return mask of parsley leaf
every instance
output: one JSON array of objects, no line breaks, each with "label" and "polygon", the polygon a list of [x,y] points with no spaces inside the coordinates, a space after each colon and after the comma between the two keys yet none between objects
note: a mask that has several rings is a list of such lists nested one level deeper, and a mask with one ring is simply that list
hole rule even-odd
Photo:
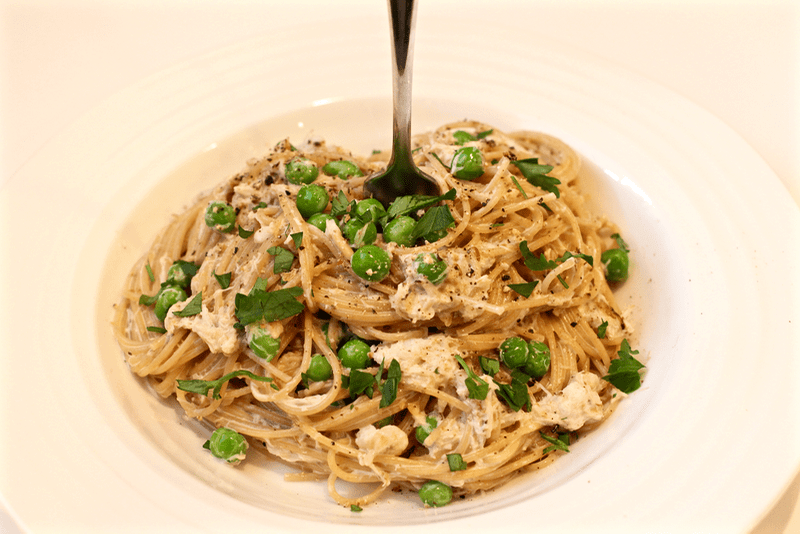
[{"label": "parsley leaf", "polygon": [[459,130],[453,133],[453,136],[455,140],[457,145],[462,145],[467,142],[480,140],[484,138],[493,133],[492,129],[480,132],[476,135],[473,135],[463,130]]},{"label": "parsley leaf", "polygon": [[479,362],[483,371],[488,375],[493,376],[500,371],[500,361],[496,359],[479,356]]},{"label": "parsley leaf", "polygon": [[609,382],[620,390],[625,393],[630,393],[638,389],[641,384],[641,379],[639,370],[645,367],[642,363],[635,359],[632,355],[640,353],[637,351],[632,351],[627,339],[623,339],[620,349],[618,353],[619,358],[611,361],[608,375],[601,377]]},{"label": "parsley leaf", "polygon": [[547,260],[543,252],[538,257],[528,249],[527,241],[522,241],[519,245],[519,249],[526,266],[533,271],[541,271],[553,269],[559,264],[570,258],[577,258],[582,259],[590,265],[593,265],[593,256],[581,253],[574,253],[567,251],[560,257],[553,260]]},{"label": "parsley leaf", "polygon": [[447,454],[447,459],[450,471],[453,472],[467,469],[467,463],[463,459],[462,455],[457,453]]},{"label": "parsley leaf", "polygon": [[544,190],[555,194],[556,198],[560,198],[560,193],[556,185],[561,183],[559,179],[546,175],[553,170],[552,166],[539,164],[537,158],[530,158],[526,159],[513,161],[511,163],[518,167],[524,177],[533,185],[539,187]]},{"label": "parsley leaf", "polygon": [[455,221],[447,205],[431,207],[417,222],[410,236],[414,239],[447,229],[455,225]]},{"label": "parsley leaf", "polygon": [[370,398],[372,398],[374,391],[373,387],[376,382],[375,376],[366,371],[354,369],[350,371],[348,388],[351,397],[355,397],[360,394],[365,394]]},{"label": "parsley leaf", "polygon": [[245,239],[249,238],[251,236],[255,233],[255,230],[247,230],[239,226],[238,229],[238,234],[240,238]]},{"label": "parsley leaf", "polygon": [[189,392],[199,394],[204,396],[208,396],[211,390],[213,399],[219,399],[222,385],[230,379],[241,376],[246,376],[252,379],[265,382],[271,382],[273,378],[256,375],[249,371],[245,370],[238,370],[230,373],[216,380],[204,381],[206,380],[177,380],[178,389]]},{"label": "parsley leaf", "polygon": [[543,252],[538,258],[529,250],[527,241],[523,241],[519,244],[519,248],[526,267],[533,271],[542,271],[552,269],[558,266],[555,261],[546,259]]},{"label": "parsley leaf", "polygon": [[302,244],[303,232],[298,232],[290,235],[293,241],[296,248],[300,248],[301,244]]},{"label": "parsley leaf", "polygon": [[273,270],[274,274],[280,274],[284,272],[290,271],[295,257],[290,251],[282,247],[276,246],[268,248],[267,252],[272,255],[275,256],[273,264]]},{"label": "parsley leaf", "polygon": [[382,395],[379,406],[381,408],[389,406],[396,400],[398,387],[402,374],[398,360],[392,360],[388,368],[387,377],[379,388]]},{"label": "parsley leaf", "polygon": [[512,284],[508,284],[508,287],[520,295],[526,298],[530,297],[533,291],[538,284],[540,280],[535,280],[528,283]]},{"label": "parsley leaf", "polygon": [[349,201],[344,192],[340,190],[336,198],[333,199],[331,205],[331,216],[336,217],[340,217],[350,212],[356,204],[355,200]]},{"label": "parsley leaf", "polygon": [[519,190],[523,197],[523,198],[527,200],[528,198],[527,194],[525,192],[518,181],[517,180],[515,176],[511,175],[511,179],[516,188]]},{"label": "parsley leaf", "polygon": [[146,329],[147,331],[152,332],[163,334],[167,333],[167,331],[165,328],[156,326],[148,326]]},{"label": "parsley leaf", "polygon": [[627,244],[620,235],[619,233],[614,233],[611,237],[615,239],[618,245],[618,247],[626,252],[630,252],[629,246]]},{"label": "parsley leaf", "polygon": [[608,328],[608,323],[607,321],[603,321],[598,327],[597,331],[597,335],[599,339],[604,339],[606,334],[607,326]]},{"label": "parsley leaf", "polygon": [[480,400],[485,400],[488,393],[489,387],[488,383],[476,375],[466,363],[460,355],[454,355],[457,360],[463,369],[467,372],[468,376],[465,383],[469,392],[469,398]]},{"label": "parsley leaf", "polygon": [[554,450],[560,450],[565,452],[569,452],[570,437],[568,433],[559,434],[557,438],[552,437],[540,432],[540,436],[545,440],[552,444],[552,445],[545,448],[542,452],[545,454]]},{"label": "parsley leaf", "polygon": [[147,273],[150,281],[153,282],[155,281],[155,277],[151,267],[149,263],[148,262],[145,266],[146,270]]},{"label": "parsley leaf", "polygon": [[454,200],[456,196],[456,191],[454,187],[441,196],[415,195],[410,195],[398,197],[389,207],[387,211],[387,219],[393,219],[397,217],[411,213],[418,210],[423,209],[436,203],[443,200]]},{"label": "parsley leaf", "polygon": [[215,271],[213,275],[219,284],[222,289],[227,289],[230,285],[232,274],[232,272],[221,274],[218,275]]},{"label": "parsley leaf", "polygon": [[243,326],[263,319],[267,322],[271,322],[284,319],[295,315],[303,311],[305,307],[303,303],[295,299],[303,293],[302,288],[298,287],[287,288],[268,292],[258,286],[258,282],[248,296],[237,292],[235,299],[235,313],[240,322],[239,324]]},{"label": "parsley leaf", "polygon": [[512,379],[510,384],[502,384],[495,381],[495,383],[498,387],[497,394],[513,411],[518,411],[525,406],[530,411],[531,403],[527,382],[531,379],[528,375],[517,370],[511,372]]},{"label": "parsley leaf", "polygon": [[197,315],[202,312],[202,291],[192,298],[192,299],[182,310],[173,312],[173,316],[174,315],[178,317],[187,317]]}]

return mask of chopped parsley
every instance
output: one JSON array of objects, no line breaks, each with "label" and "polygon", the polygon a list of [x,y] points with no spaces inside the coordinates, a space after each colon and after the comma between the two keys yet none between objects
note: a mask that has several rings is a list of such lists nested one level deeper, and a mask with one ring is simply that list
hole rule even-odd
[{"label": "chopped parsley", "polygon": [[393,219],[400,216],[409,214],[418,210],[423,209],[444,200],[454,200],[456,196],[456,191],[454,187],[441,196],[416,195],[410,195],[398,197],[389,207],[387,211],[387,215],[388,219]]},{"label": "chopped parsley", "polygon": [[467,373],[468,376],[465,381],[469,394],[469,398],[480,400],[485,400],[487,396],[489,387],[488,383],[476,375],[463,359],[460,355],[454,355],[461,366]]},{"label": "chopped parsley", "polygon": [[239,226],[238,229],[238,234],[240,238],[245,239],[249,238],[251,236],[255,233],[255,230],[247,230]]},{"label": "chopped parsley", "polygon": [[173,312],[173,315],[180,317],[188,317],[200,314],[202,311],[202,291],[195,295],[192,299],[182,310]]},{"label": "chopped parsley", "polygon": [[298,233],[289,234],[292,239],[295,246],[295,247],[299,249],[302,243],[303,233],[304,232],[296,232]]},{"label": "chopped parsley", "polygon": [[155,277],[153,273],[152,269],[149,263],[148,262],[145,266],[146,270],[147,273],[150,281],[153,282],[155,281]]},{"label": "chopped parsley", "polygon": [[597,335],[599,339],[604,339],[606,335],[606,331],[608,326],[608,322],[607,321],[603,321],[598,327],[597,331]]},{"label": "chopped parsley", "polygon": [[293,287],[267,292],[264,288],[266,281],[260,278],[248,295],[237,293],[235,300],[235,313],[239,321],[238,326],[243,326],[261,320],[269,322],[285,319],[298,314],[303,311],[305,307],[303,303],[295,299],[303,293],[302,287]]},{"label": "chopped parsley", "polygon": [[553,170],[553,166],[539,164],[537,158],[527,158],[510,162],[518,168],[529,183],[546,191],[554,193],[557,198],[561,197],[557,185],[561,183],[557,178],[546,175]]},{"label": "chopped parsley", "polygon": [[533,291],[538,284],[540,280],[536,280],[526,283],[512,284],[508,284],[508,287],[520,295],[526,298],[530,297]]},{"label": "chopped parsley", "polygon": [[232,272],[225,273],[221,274],[214,272],[213,275],[219,284],[222,289],[227,289],[230,285],[232,274]]},{"label": "chopped parsley", "polygon": [[629,246],[627,244],[620,235],[619,233],[614,233],[611,237],[615,239],[618,245],[618,247],[626,252],[630,252]]},{"label": "chopped parsley", "polygon": [[512,370],[511,375],[512,380],[510,384],[494,383],[498,386],[497,395],[514,411],[518,411],[524,407],[529,411],[531,407],[531,402],[527,383],[530,379],[530,376],[518,370]]},{"label": "chopped parsley", "polygon": [[273,269],[274,274],[279,274],[290,271],[295,258],[294,254],[285,248],[278,246],[272,246],[267,251],[268,253],[274,256]]},{"label": "chopped parsley", "polygon": [[467,142],[476,141],[484,138],[493,133],[493,129],[480,132],[476,135],[471,134],[463,130],[459,130],[453,133],[453,136],[455,140],[457,145],[462,145]]},{"label": "chopped parsley", "polygon": [[610,365],[608,374],[602,377],[620,390],[625,393],[630,393],[638,389],[641,384],[641,377],[639,371],[646,366],[631,356],[640,352],[632,350],[627,339],[623,339],[618,355],[618,359],[612,360]]},{"label": "chopped parsley", "polygon": [[522,194],[523,198],[527,200],[528,198],[527,194],[525,192],[516,178],[512,174],[511,179],[512,181],[515,186],[520,192]]},{"label": "chopped parsley", "polygon": [[396,360],[392,360],[388,368],[386,379],[380,384],[379,389],[382,395],[379,406],[380,408],[384,408],[390,405],[396,400],[398,387],[402,374],[399,362]]},{"label": "chopped parsley", "polygon": [[245,376],[257,381],[268,382],[272,382],[272,378],[256,375],[249,371],[245,370],[238,370],[225,375],[219,379],[207,381],[203,380],[177,380],[178,389],[188,392],[199,394],[205,396],[209,396],[209,391],[214,399],[218,399],[221,397],[220,392],[222,385],[229,380],[236,377]]},{"label": "chopped parsley", "polygon": [[556,268],[558,264],[563,262],[572,257],[582,259],[590,265],[593,265],[593,258],[590,254],[574,253],[567,251],[560,257],[553,260],[547,260],[542,252],[538,257],[528,249],[527,241],[522,241],[519,245],[519,249],[522,255],[525,264],[531,271],[543,271]]},{"label": "chopped parsley", "polygon": [[569,450],[570,438],[568,433],[558,434],[558,438],[552,437],[547,435],[540,431],[540,436],[545,440],[552,444],[545,448],[542,453],[546,454],[555,450],[560,450],[566,452],[570,452]]},{"label": "chopped parsley", "polygon": [[428,210],[417,222],[410,236],[415,239],[421,237],[445,230],[456,224],[448,205],[435,206]]},{"label": "chopped parsley", "polygon": [[165,328],[156,326],[149,326],[145,329],[148,331],[163,334],[168,332]]}]

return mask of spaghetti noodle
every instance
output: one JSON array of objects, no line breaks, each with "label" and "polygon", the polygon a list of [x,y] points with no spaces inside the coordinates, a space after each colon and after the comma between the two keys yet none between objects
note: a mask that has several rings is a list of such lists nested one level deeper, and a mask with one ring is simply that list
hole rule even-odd
[{"label": "spaghetti noodle", "polygon": [[[533,132],[504,133],[478,122],[459,122],[414,138],[416,164],[435,179],[444,195],[436,198],[407,197],[387,211],[359,209],[366,177],[386,167],[383,153],[362,159],[314,138],[295,148],[287,139],[174,217],[130,273],[114,315],[113,329],[130,367],[163,397],[174,396],[187,415],[245,435],[250,445],[300,468],[290,479],[326,478],[332,499],[345,506],[364,506],[392,487],[417,490],[430,479],[448,485],[456,495],[491,489],[526,471],[541,468],[568,450],[568,440],[604,421],[623,394],[608,379],[613,362],[626,351],[628,329],[605,274],[602,253],[624,244],[611,221],[588,214],[578,185],[579,157],[566,144],[549,136]],[[370,281],[354,273],[354,254],[375,246],[390,259],[385,276]],[[297,208],[300,191],[312,179],[330,198],[317,225]],[[477,159],[479,171],[474,179],[458,179],[455,160],[466,146]],[[389,242],[388,223],[400,216],[410,219],[412,243]],[[227,228],[206,219],[214,202],[233,208],[233,225]],[[369,351],[363,364],[342,357],[343,346],[356,339]],[[177,285],[184,292],[160,308],[156,297]],[[364,493],[344,495],[338,481],[367,485]],[[347,176],[336,174],[332,161],[352,164]],[[537,371],[532,358],[537,353],[550,363]],[[182,287],[174,265],[189,266]]]}]

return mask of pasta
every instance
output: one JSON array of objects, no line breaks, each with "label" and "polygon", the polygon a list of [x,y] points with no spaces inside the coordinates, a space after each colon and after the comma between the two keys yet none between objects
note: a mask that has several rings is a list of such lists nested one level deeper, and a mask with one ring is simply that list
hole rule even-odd
[{"label": "pasta", "polygon": [[[432,479],[444,484],[457,496],[494,488],[527,471],[539,469],[566,453],[568,442],[604,421],[624,394],[608,378],[618,354],[628,356],[630,327],[614,297],[602,254],[624,246],[614,223],[588,213],[579,186],[580,159],[569,146],[550,136],[532,132],[505,133],[478,122],[464,120],[414,138],[416,164],[435,179],[444,197],[436,199],[407,198],[410,211],[399,211],[413,228],[409,245],[388,241],[390,213],[359,211],[366,177],[386,167],[385,153],[362,158],[313,138],[296,147],[284,139],[263,158],[247,162],[247,169],[204,194],[170,222],[131,271],[114,312],[113,330],[131,369],[163,397],[174,397],[188,416],[246,435],[249,445],[299,468],[289,479],[326,479],[331,497],[342,506],[365,506],[392,488],[417,490]],[[355,258],[370,245],[388,254],[387,273],[371,281],[355,273]],[[314,225],[299,197],[310,180],[327,193],[322,223]],[[456,160],[462,152],[474,155],[479,166],[475,179],[457,178]],[[352,364],[341,348],[353,339],[365,343],[369,353],[363,363]],[[233,207],[233,225],[219,224],[210,205]],[[191,266],[182,290],[176,289],[175,265]],[[179,294],[173,303],[159,304],[157,297],[171,287]],[[532,359],[537,350],[549,365],[536,372]],[[340,481],[356,484],[363,492],[342,492]],[[329,175],[350,163],[349,177]]]}]

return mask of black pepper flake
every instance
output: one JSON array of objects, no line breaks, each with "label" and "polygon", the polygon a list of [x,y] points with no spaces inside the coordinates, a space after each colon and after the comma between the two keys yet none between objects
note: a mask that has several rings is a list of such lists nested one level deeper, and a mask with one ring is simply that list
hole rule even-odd
[{"label": "black pepper flake", "polygon": [[510,275],[504,275],[500,278],[504,281],[509,281],[511,279]]},{"label": "black pepper flake", "polygon": [[239,248],[238,247],[238,246],[234,248],[234,254],[238,253]]},{"label": "black pepper flake", "polygon": [[578,323],[576,322],[571,322],[570,324],[573,328],[577,326]]}]

